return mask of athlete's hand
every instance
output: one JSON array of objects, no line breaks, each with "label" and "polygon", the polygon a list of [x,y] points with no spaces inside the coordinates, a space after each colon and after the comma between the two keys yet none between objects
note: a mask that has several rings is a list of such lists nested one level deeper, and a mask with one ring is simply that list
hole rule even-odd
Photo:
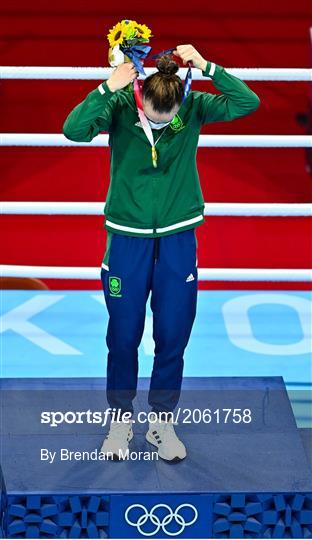
[{"label": "athlete's hand", "polygon": [[207,62],[193,46],[189,44],[185,45],[178,45],[173,52],[173,54],[179,57],[183,60],[183,64],[186,65],[187,62],[190,61],[192,62],[194,67],[202,70],[203,71],[206,69]]},{"label": "athlete's hand", "polygon": [[139,73],[136,68],[132,62],[125,62],[125,63],[118,65],[113,71],[110,77],[107,81],[108,88],[113,92],[121,89],[127,86],[131,82],[139,76]]}]

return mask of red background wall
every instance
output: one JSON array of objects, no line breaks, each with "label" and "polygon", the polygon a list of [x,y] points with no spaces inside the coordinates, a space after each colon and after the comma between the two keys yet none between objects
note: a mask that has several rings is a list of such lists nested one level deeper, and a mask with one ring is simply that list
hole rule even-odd
[{"label": "red background wall", "polygon": [[[57,0],[52,3],[31,1],[26,3],[16,0],[0,7],[2,29],[0,41],[1,65],[76,66],[107,66],[108,45],[106,35],[111,27],[122,18],[133,18],[148,25],[155,36],[150,43],[155,51],[186,43],[194,45],[204,57],[226,67],[310,67],[309,24],[312,20],[310,2],[302,0],[295,2],[263,0],[260,4],[244,0],[219,2],[197,1],[184,6],[180,3],[161,0],[156,5],[152,3],[128,2],[109,3],[97,1]],[[311,179],[306,166],[304,149],[200,148],[198,152],[198,168],[206,202],[311,202]],[[42,148],[4,147],[0,150],[1,200],[32,201],[105,201],[109,181],[109,150],[105,148]],[[308,218],[210,217],[197,230],[200,267],[277,268],[311,268],[311,223]],[[1,216],[4,233],[1,263],[8,264],[77,266],[100,266],[105,248],[105,234],[103,217],[35,216]],[[65,119],[70,110],[98,85],[98,81],[75,81],[1,80],[0,132],[60,133]],[[245,81],[261,98],[261,106],[252,115],[238,120],[207,125],[201,133],[236,134],[305,134],[304,128],[297,122],[297,114],[308,109],[308,82],[257,82]],[[101,288],[101,281],[44,280],[52,288]],[[247,288],[308,288],[309,284],[264,284],[248,283]],[[200,288],[245,288],[246,284],[230,283],[201,283]],[[206,83],[193,82],[193,89],[219,93],[210,80]]]}]

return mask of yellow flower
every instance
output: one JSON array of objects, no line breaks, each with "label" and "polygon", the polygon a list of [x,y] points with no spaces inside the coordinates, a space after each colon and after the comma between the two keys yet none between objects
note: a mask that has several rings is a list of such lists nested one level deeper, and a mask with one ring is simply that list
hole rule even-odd
[{"label": "yellow flower", "polygon": [[138,37],[139,38],[148,41],[151,36],[151,30],[144,24],[140,24],[136,23],[134,26],[135,31],[136,29],[136,34]]},{"label": "yellow flower", "polygon": [[109,43],[111,47],[115,47],[114,46],[122,43],[125,37],[125,31],[124,27],[121,23],[117,23],[112,29],[111,28],[108,35],[107,35]]}]

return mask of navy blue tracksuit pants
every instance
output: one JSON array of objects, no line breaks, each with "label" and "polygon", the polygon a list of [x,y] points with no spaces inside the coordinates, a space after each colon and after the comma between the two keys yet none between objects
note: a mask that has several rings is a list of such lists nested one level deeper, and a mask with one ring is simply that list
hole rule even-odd
[{"label": "navy blue tracksuit pants", "polygon": [[110,407],[133,413],[132,401],[136,395],[138,371],[138,350],[143,334],[146,310],[146,303],[151,290],[151,307],[153,314],[153,338],[155,343],[154,360],[148,400],[154,412],[173,411],[180,397],[184,361],[183,357],[191,332],[196,313],[197,297],[197,244],[195,228],[156,238],[135,237],[112,233],[107,268],[101,268],[101,278],[109,316],[106,339],[108,350],[107,381],[107,397]]}]

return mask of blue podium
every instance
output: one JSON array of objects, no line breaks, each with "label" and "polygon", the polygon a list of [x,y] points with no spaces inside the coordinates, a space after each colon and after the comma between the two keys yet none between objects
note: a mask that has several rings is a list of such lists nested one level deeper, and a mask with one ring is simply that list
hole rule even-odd
[{"label": "blue podium", "polygon": [[[105,396],[105,379],[4,379],[1,384],[1,516],[2,536],[8,538],[284,538],[312,538],[312,429],[298,429],[282,377],[214,377],[185,379],[179,404],[179,421],[176,431],[187,447],[188,457],[174,466],[152,456],[155,449],[145,439],[147,423],[136,421],[134,428],[135,437],[130,444],[132,458],[119,462],[98,459],[100,447],[107,430],[101,423],[88,422],[86,413],[77,423],[77,412],[103,411],[108,407]],[[148,380],[141,379],[134,410],[146,413],[149,409],[147,403]]]}]

